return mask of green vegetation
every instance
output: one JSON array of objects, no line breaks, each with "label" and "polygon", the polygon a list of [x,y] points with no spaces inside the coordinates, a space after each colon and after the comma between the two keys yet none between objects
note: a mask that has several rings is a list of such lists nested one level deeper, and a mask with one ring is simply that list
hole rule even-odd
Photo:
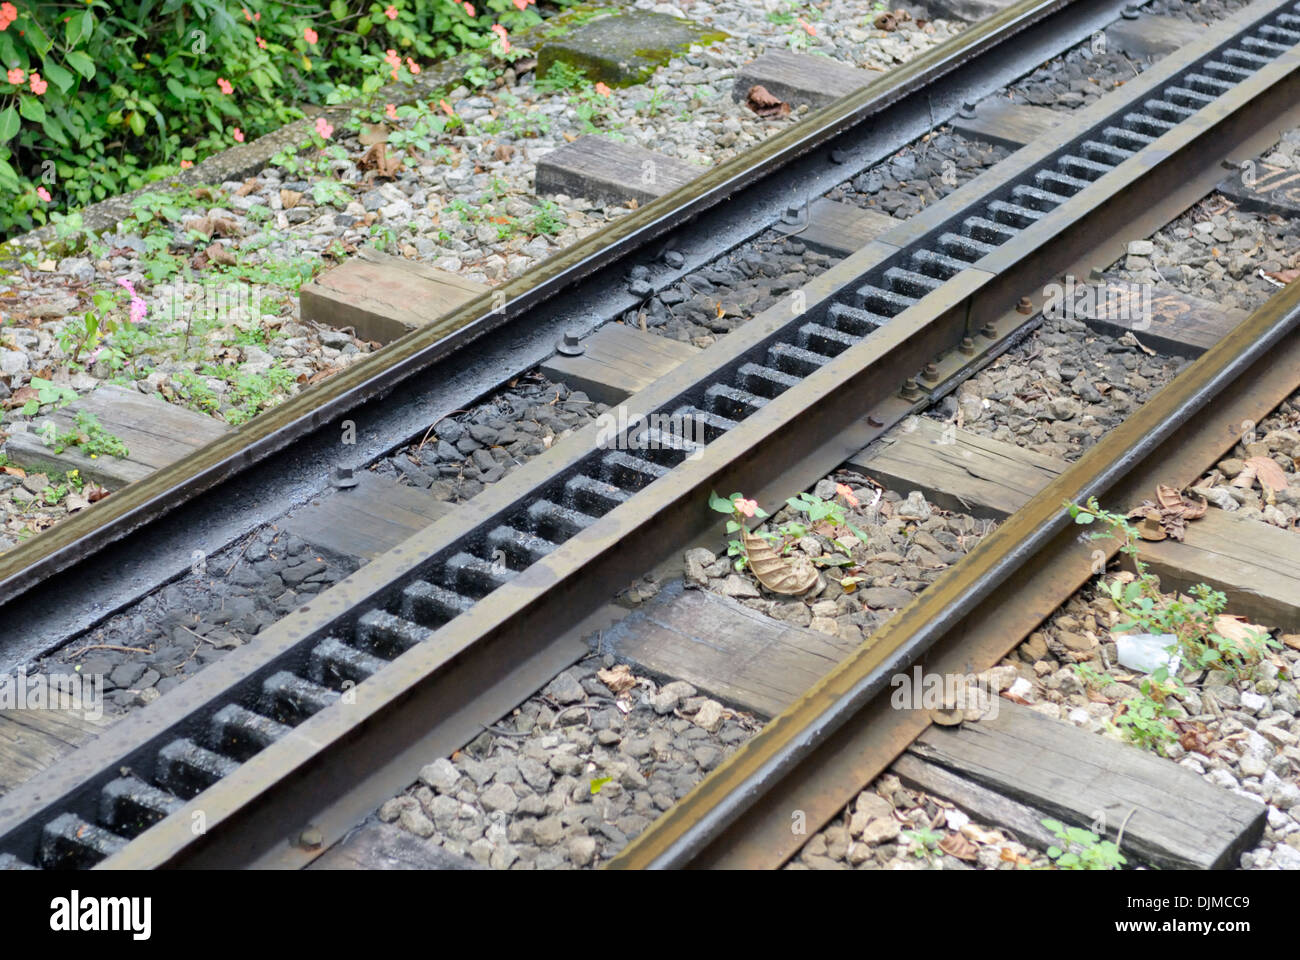
[{"label": "green vegetation", "polygon": [[1059,846],[1049,847],[1046,853],[1059,870],[1115,870],[1126,864],[1127,860],[1120,852],[1115,843],[1103,840],[1096,834],[1082,828],[1068,827],[1054,819],[1042,819],[1041,823],[1061,842]]}]

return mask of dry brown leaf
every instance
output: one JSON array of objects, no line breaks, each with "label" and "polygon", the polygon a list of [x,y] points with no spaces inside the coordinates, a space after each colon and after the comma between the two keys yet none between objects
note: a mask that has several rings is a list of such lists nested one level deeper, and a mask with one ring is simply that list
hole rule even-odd
[{"label": "dry brown leaf", "polygon": [[792,560],[780,556],[769,541],[742,529],[741,537],[749,567],[762,585],[774,593],[793,595],[805,593],[818,583],[818,571],[809,563],[799,564]]},{"label": "dry brown leaf", "polygon": [[637,680],[632,674],[627,664],[616,664],[613,668],[597,670],[597,678],[616,696],[637,685]]},{"label": "dry brown leaf", "polygon": [[1247,460],[1245,467],[1232,481],[1232,486],[1245,489],[1249,489],[1253,484],[1256,478],[1256,473],[1255,466]]},{"label": "dry brown leaf", "polygon": [[1246,460],[1247,467],[1253,467],[1255,476],[1262,485],[1276,492],[1286,489],[1288,485],[1288,478],[1280,466],[1271,458],[1260,456],[1255,456]]},{"label": "dry brown leaf", "polygon": [[283,208],[287,210],[295,207],[303,199],[303,193],[283,188],[279,192]]},{"label": "dry brown leaf", "polygon": [[1283,634],[1280,638],[1283,644],[1293,649],[1300,650],[1300,634]]},{"label": "dry brown leaf", "polygon": [[19,467],[10,465],[5,466],[0,468],[5,474],[20,478],[26,478],[26,471]]},{"label": "dry brown leaf", "polygon": [[204,253],[210,261],[221,265],[232,266],[237,264],[237,258],[225,248],[219,244],[213,243],[205,249]]},{"label": "dry brown leaf", "polygon": [[1300,269],[1293,268],[1272,272],[1268,272],[1264,275],[1283,284],[1288,284],[1300,278]]},{"label": "dry brown leaf", "polygon": [[513,156],[515,152],[515,148],[511,145],[507,144],[499,144],[495,149],[493,154],[495,159],[502,162],[509,161]]},{"label": "dry brown leaf", "polygon": [[261,184],[259,180],[255,178],[249,178],[235,191],[235,195],[239,197],[243,197],[247,196],[258,189]]},{"label": "dry brown leaf", "polygon": [[984,828],[974,823],[968,823],[961,828],[960,834],[977,843],[989,845],[1005,842],[1005,838],[1000,831]]},{"label": "dry brown leaf", "polygon": [[1267,628],[1258,624],[1252,624],[1244,618],[1220,613],[1216,618],[1214,628],[1215,632],[1226,639],[1249,649],[1256,643],[1261,636],[1266,636],[1270,633]]},{"label": "dry brown leaf", "polygon": [[791,109],[789,104],[774,96],[761,85],[753,85],[748,92],[746,100],[747,105],[757,116],[765,118],[788,116]]},{"label": "dry brown leaf", "polygon": [[358,168],[364,170],[373,169],[377,177],[393,178],[401,168],[401,162],[395,158],[390,158],[387,153],[387,144],[382,142],[372,145],[357,162]]},{"label": "dry brown leaf", "polygon": [[1005,862],[1010,862],[1027,866],[1031,864],[1032,860],[1025,856],[1017,854],[1009,848],[1003,847],[1000,852],[1000,859]]},{"label": "dry brown leaf", "polygon": [[968,839],[959,833],[952,833],[941,840],[938,846],[944,852],[960,860],[975,861],[978,855],[978,847]]},{"label": "dry brown leaf", "polygon": [[386,125],[380,124],[373,125],[369,124],[363,124],[361,133],[358,139],[360,144],[364,146],[371,146],[375,144],[386,142],[390,130]]}]

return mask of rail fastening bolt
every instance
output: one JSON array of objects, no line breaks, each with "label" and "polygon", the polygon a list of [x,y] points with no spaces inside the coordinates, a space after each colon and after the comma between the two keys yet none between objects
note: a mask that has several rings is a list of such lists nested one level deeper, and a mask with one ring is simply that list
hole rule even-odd
[{"label": "rail fastening bolt", "polygon": [[959,352],[965,355],[973,355],[976,350],[974,342],[971,337],[963,337],[958,348]]},{"label": "rail fastening bolt", "polygon": [[336,466],[334,471],[333,482],[336,487],[343,489],[354,487],[359,483],[359,479],[355,476],[353,468],[349,466]]},{"label": "rail fastening bolt", "polygon": [[299,837],[299,843],[303,848],[311,850],[318,849],[323,845],[323,834],[318,828],[312,827],[307,827],[301,833]]},{"label": "rail fastening bolt", "polygon": [[937,364],[933,362],[929,362],[925,366],[922,373],[922,378],[930,382],[939,380],[939,370]]},{"label": "rail fastening bolt", "polygon": [[980,334],[989,339],[995,339],[998,337],[998,333],[996,325],[994,321],[988,321],[981,329]]},{"label": "rail fastening bolt", "polygon": [[1020,298],[1016,308],[1016,311],[1024,315],[1029,315],[1033,313],[1033,306],[1028,296],[1025,296]]},{"label": "rail fastening bolt", "polygon": [[972,101],[964,101],[959,112],[959,116],[968,119],[976,118],[976,102]]},{"label": "rail fastening bolt", "polygon": [[900,392],[903,398],[909,400],[915,400],[920,398],[921,394],[917,380],[914,378],[906,378]]},{"label": "rail fastening bolt", "polygon": [[869,427],[878,428],[885,426],[883,422],[874,416],[869,415],[866,419]]},{"label": "rail fastening bolt", "polygon": [[1135,4],[1126,4],[1121,13],[1122,18],[1131,20],[1139,18],[1140,12],[1139,7]]},{"label": "rail fastening bolt", "polygon": [[570,330],[565,332],[561,341],[557,346],[557,351],[562,354],[570,356],[576,356],[581,354],[585,351],[585,347],[581,342],[581,335],[576,331]]}]

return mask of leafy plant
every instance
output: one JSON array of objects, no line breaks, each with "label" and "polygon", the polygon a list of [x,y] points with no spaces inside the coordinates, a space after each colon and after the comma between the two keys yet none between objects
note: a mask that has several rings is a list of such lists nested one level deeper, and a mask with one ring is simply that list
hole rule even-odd
[{"label": "leafy plant", "polygon": [[1125,516],[1102,510],[1094,497],[1083,506],[1066,504],[1076,524],[1087,526],[1099,520],[1108,529],[1091,535],[1091,539],[1117,539],[1121,541],[1120,551],[1130,558],[1135,571],[1134,579],[1125,584],[1117,578],[1101,587],[1125,619],[1113,628],[1121,632],[1133,630],[1159,635],[1169,634],[1177,638],[1169,652],[1177,650],[1187,664],[1198,669],[1221,669],[1235,676],[1257,661],[1266,649],[1281,646],[1266,633],[1254,632],[1243,637],[1223,635],[1216,624],[1227,603],[1226,596],[1204,584],[1196,584],[1184,595],[1166,596],[1160,589],[1159,578],[1152,574],[1140,557],[1138,533]]},{"label": "leafy plant", "polygon": [[1046,853],[1059,870],[1115,870],[1127,864],[1127,860],[1120,852],[1115,843],[1102,839],[1096,834],[1081,828],[1069,827],[1054,819],[1042,819],[1041,823],[1062,843],[1058,846],[1049,847]]},{"label": "leafy plant", "polygon": [[74,430],[54,435],[50,444],[58,454],[71,445],[76,448],[93,459],[105,454],[120,459],[127,459],[130,454],[126,445],[121,439],[104,428],[93,413],[84,410],[77,412],[74,418]]},{"label": "leafy plant", "polygon": [[57,385],[50,381],[39,377],[32,377],[28,385],[37,391],[37,398],[29,400],[23,405],[22,412],[28,416],[32,416],[39,412],[40,407],[47,404],[54,404],[61,406],[76,400],[78,395],[75,390]]},{"label": "leafy plant", "polygon": [[926,826],[920,829],[900,831],[900,835],[909,841],[909,851],[912,856],[918,859],[924,859],[928,863],[932,863],[940,854],[939,844],[942,839],[942,835]]},{"label": "leafy plant", "polygon": [[[729,516],[725,529],[728,534],[738,533],[742,530],[745,520],[754,517],[765,518],[769,515],[759,507],[756,501],[745,499],[742,493],[734,493],[725,499],[711,492],[709,504],[711,509]],[[728,556],[735,558],[733,564],[737,571],[744,570],[748,562],[744,546],[740,539],[730,539],[728,546]]]}]

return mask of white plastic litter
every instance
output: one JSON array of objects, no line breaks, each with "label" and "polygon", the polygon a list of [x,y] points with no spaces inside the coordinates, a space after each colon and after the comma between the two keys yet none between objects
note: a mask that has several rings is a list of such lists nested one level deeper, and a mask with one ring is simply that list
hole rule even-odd
[{"label": "white plastic litter", "polygon": [[1174,634],[1120,634],[1113,634],[1116,643],[1118,662],[1124,667],[1150,674],[1161,667],[1167,667],[1171,675],[1176,674],[1179,664],[1179,656],[1178,652],[1170,653],[1167,649],[1178,642]]}]

